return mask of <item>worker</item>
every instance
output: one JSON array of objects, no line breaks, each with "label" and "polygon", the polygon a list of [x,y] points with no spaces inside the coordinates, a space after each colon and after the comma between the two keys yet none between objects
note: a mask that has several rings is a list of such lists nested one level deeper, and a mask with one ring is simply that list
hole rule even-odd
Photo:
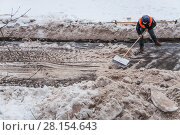
[{"label": "worker", "polygon": [[142,16],[142,18],[140,18],[137,24],[136,29],[138,34],[140,38],[139,44],[140,46],[140,52],[141,54],[144,50],[144,42],[142,33],[145,31],[149,31],[148,32],[150,35],[152,39],[155,43],[156,46],[161,46],[160,42],[158,41],[154,32],[153,29],[156,25],[156,24],[155,20],[151,17],[147,15],[143,15],[145,16]]}]

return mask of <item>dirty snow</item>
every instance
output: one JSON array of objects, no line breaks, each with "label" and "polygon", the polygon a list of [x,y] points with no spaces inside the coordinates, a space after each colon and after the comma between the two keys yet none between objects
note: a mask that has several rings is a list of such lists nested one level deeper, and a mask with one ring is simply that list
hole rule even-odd
[{"label": "dirty snow", "polygon": [[[8,24],[8,27],[4,28],[3,30],[5,37],[24,38],[35,38],[61,40],[71,41],[84,40],[98,40],[113,41],[120,40],[126,41],[130,39],[137,39],[137,34],[135,28],[136,23],[132,24],[120,24],[116,25],[112,23],[104,23],[116,20],[121,21],[130,21],[137,21],[142,15],[147,14],[152,16],[156,21],[165,20],[176,20],[180,21],[180,10],[178,6],[180,4],[179,0],[171,0],[173,1],[165,0],[150,0],[147,5],[143,0],[139,0],[137,5],[137,1],[131,0],[131,4],[128,4],[126,0],[115,0],[107,1],[101,0],[97,1],[91,0],[85,0],[87,1],[79,0],[78,2],[73,0],[64,0],[60,1],[54,0],[50,1],[34,0],[30,1],[24,0],[25,1],[19,0],[3,0],[1,3],[2,7],[0,10],[0,26],[3,26],[10,18],[12,7],[14,13],[20,5],[19,13],[15,15],[14,18],[22,14],[30,8],[31,9],[26,16]],[[179,38],[180,32],[180,23],[175,24],[173,23],[158,23],[155,29],[155,34],[156,32],[158,38]],[[96,24],[81,24],[84,23],[90,22],[95,20]],[[144,37],[149,38],[148,33]],[[41,5],[41,8],[38,7]]]},{"label": "dirty snow", "polygon": [[[59,114],[56,115],[57,119],[67,119],[67,115],[71,112],[72,114],[72,106],[78,104],[89,104],[92,102],[90,98],[92,96],[97,95],[97,91],[89,90],[84,90],[79,87],[80,84],[76,85],[74,85],[66,87],[58,88],[48,87],[46,86],[42,88],[29,88],[16,86],[10,87],[4,87],[2,86],[0,87],[1,91],[1,105],[0,112],[1,110],[0,119],[38,119],[38,118],[40,114],[41,113],[37,111],[40,110],[44,107],[49,110],[45,110],[46,116],[43,117],[43,119],[55,119],[53,115],[53,114],[58,112]],[[85,107],[84,109],[83,107],[82,112],[87,110],[88,111]],[[34,112],[34,109],[38,109],[36,110]],[[42,111],[41,111],[42,114],[44,112]],[[43,104],[43,106],[40,105]]]},{"label": "dirty snow", "polygon": [[[102,74],[105,76],[100,76],[95,82],[91,81],[81,83],[66,87],[61,87],[57,88],[44,86],[44,88],[30,88],[15,86],[0,86],[1,105],[0,110],[1,112],[0,119],[67,119],[133,119],[180,119],[179,110],[175,112],[171,115],[165,114],[158,109],[150,100],[151,90],[155,89],[165,93],[169,92],[168,94],[172,96],[172,92],[178,96],[174,99],[179,104],[179,89],[179,85],[172,87],[180,81],[179,77],[171,82],[166,82],[170,87],[167,89],[159,87],[163,80],[157,76],[152,74],[155,70],[147,70],[143,71],[137,70],[131,70],[131,69],[127,72],[120,70],[113,70]],[[131,82],[123,82],[125,75],[133,79]],[[140,85],[136,84],[140,79]],[[176,72],[172,74],[175,76]],[[159,71],[162,72],[167,72],[165,71]]]},{"label": "dirty snow", "polygon": [[[67,41],[86,40],[90,41],[95,40],[114,41],[121,40],[126,41],[137,38],[137,34],[135,28],[135,24],[108,24],[104,22],[109,21],[117,20],[122,21],[136,21],[141,16],[145,14],[149,14],[157,20],[172,20],[179,19],[180,10],[179,5],[179,0],[158,0],[160,1],[151,0],[146,3],[142,0],[135,1],[131,0],[132,4],[128,4],[126,0],[113,0],[109,1],[99,0],[100,1],[88,0],[84,1],[64,0],[59,1],[55,0],[50,1],[34,0],[29,1],[25,0],[2,0],[0,12],[0,26],[4,25],[10,16],[11,8],[15,11],[20,5],[21,7],[17,15],[18,16],[31,7],[31,10],[28,15],[8,24],[8,26],[2,29],[6,37],[22,38],[23,43],[17,45],[13,45],[6,42],[6,46],[0,46],[0,85],[0,119],[97,119],[180,119],[180,79],[179,62],[174,61],[175,67],[167,66],[171,69],[158,68],[151,66],[157,62],[154,58],[156,58],[158,52],[164,59],[173,54],[177,60],[179,57],[177,50],[173,48],[169,52],[165,53],[156,48],[155,49],[149,48],[150,52],[146,51],[148,55],[143,55],[132,65],[124,70],[120,68],[112,62],[112,58],[116,55],[122,55],[128,50],[127,46],[118,43],[114,45],[110,43],[106,44],[100,43],[96,45],[95,49],[89,47],[89,43],[84,43],[81,47],[77,47],[75,43],[72,42],[61,45],[57,43],[50,44],[38,42],[31,42],[32,38],[39,39],[47,38],[53,40],[63,40]],[[180,22],[176,24],[172,23],[158,23],[155,32],[158,38],[180,38]],[[167,98],[177,106],[173,113],[165,113],[152,102],[150,93],[154,90],[159,91]],[[126,57],[138,58],[136,49],[132,49]],[[81,24],[90,21],[100,22],[96,24]],[[166,65],[169,64],[160,57],[158,60]],[[148,61],[150,58],[152,61],[143,66],[143,60]],[[148,33],[144,37],[149,38]],[[9,49],[14,51],[7,51]],[[168,49],[163,46],[162,48]]]},{"label": "dirty snow", "polygon": [[[49,86],[48,82],[44,82],[43,88],[38,85],[28,84],[28,81],[23,84],[23,80],[17,80],[24,77],[24,81],[36,71],[38,66],[36,62],[29,63],[27,66],[17,62],[12,65],[1,65],[5,67],[1,69],[1,84],[4,86],[0,86],[0,119],[180,119],[179,104],[180,106],[180,72],[178,71],[165,70],[152,68],[153,69],[148,69],[142,68],[138,69],[134,68],[137,63],[131,67],[124,70],[119,68],[118,66],[112,63],[112,57],[117,54],[122,55],[127,51],[128,47],[122,44],[111,45],[107,46],[101,44],[101,50],[97,49],[80,49],[69,45],[69,49],[64,49],[68,46],[67,42],[64,46],[59,46],[52,44],[47,44],[43,47],[39,42],[27,42],[20,44],[20,50],[14,50],[11,56],[5,47],[1,47],[2,53],[7,53],[7,59],[17,61],[23,61],[32,58],[29,60],[38,60],[38,63],[45,66],[38,74],[32,77],[30,83],[36,83],[43,78],[46,80],[53,80],[56,78],[68,78],[73,81],[73,77],[78,77],[74,74],[78,73],[82,78],[84,74],[81,74],[81,70],[84,72],[95,72],[96,76],[96,79],[90,80],[86,80],[67,85],[63,85],[55,86]],[[151,100],[151,92],[154,90],[161,92],[177,105],[178,109],[171,114],[162,112],[159,108],[155,106]],[[73,58],[77,62],[75,67],[67,65],[56,66],[50,63],[54,63],[56,61],[50,60],[43,56],[42,55],[40,60],[39,57],[34,57],[35,53],[33,51],[37,51],[41,54],[42,50],[53,57],[54,54],[58,60],[71,63]],[[24,54],[24,57],[19,56],[20,59],[11,57],[16,54],[16,51],[20,54],[26,50],[32,51],[31,53]],[[137,51],[134,49],[129,53],[128,57],[135,55]],[[56,51],[60,51],[62,48],[65,53],[57,55]],[[23,73],[29,72],[31,71],[30,75],[23,76]],[[78,62],[82,63],[79,68],[77,66]],[[67,70],[69,74],[63,74]],[[92,64],[96,61],[96,66]],[[11,82],[15,79],[14,84]],[[80,67],[84,65],[88,67]],[[9,46],[11,50],[11,45],[9,45]],[[89,61],[92,63],[87,63]]]},{"label": "dirty snow", "polygon": [[[18,22],[13,23],[13,25],[9,25],[8,27],[3,28],[3,32],[5,37],[22,38],[24,42],[25,41],[29,41],[31,39],[47,39],[63,41],[89,41],[93,40],[114,41],[128,41],[132,39],[137,39],[138,35],[135,28],[137,24],[117,24],[119,25],[103,23],[93,24],[80,24],[80,22],[68,21],[69,22],[63,21],[58,21],[60,22],[52,21],[44,21],[43,25],[35,22],[31,22],[30,19],[28,22],[19,24]],[[171,23],[158,23],[154,30],[158,38],[163,38],[167,39],[172,38],[180,38],[180,26],[178,22],[177,24]],[[145,33],[145,38],[150,39],[149,34]]]}]

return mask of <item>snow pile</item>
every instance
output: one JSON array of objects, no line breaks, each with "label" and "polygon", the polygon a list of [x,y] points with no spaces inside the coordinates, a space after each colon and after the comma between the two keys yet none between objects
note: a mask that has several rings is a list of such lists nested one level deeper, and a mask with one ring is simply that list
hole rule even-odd
[{"label": "snow pile", "polygon": [[[167,117],[168,116],[163,116],[161,111],[156,108],[150,99],[151,94],[151,90],[155,89],[163,92],[164,93],[173,89],[174,84],[177,84],[176,89],[180,86],[178,82],[180,78],[175,78],[178,80],[172,80],[171,82],[167,82],[169,89],[165,89],[160,86],[162,82],[163,78],[161,80],[157,75],[153,75],[156,70],[152,69],[150,70],[145,70],[143,75],[142,71],[138,71],[130,70],[127,72],[119,70],[114,72],[108,72],[100,75],[105,75],[110,77],[102,76],[98,77],[96,81],[92,82],[88,85],[81,85],[85,92],[90,88],[98,93],[91,96],[91,102],[83,101],[83,104],[79,101],[68,100],[68,104],[72,106],[66,110],[66,114],[60,115],[64,113],[63,106],[61,110],[56,104],[64,104],[59,101],[61,98],[53,95],[47,102],[41,104],[42,108],[37,113],[42,115],[39,117],[45,119],[55,117],[56,119],[168,119],[176,119],[180,117],[178,113],[180,111],[175,112],[175,116]],[[124,82],[125,77],[133,78],[131,82]],[[177,72],[173,73],[172,71],[171,75],[175,77]],[[116,75],[120,78],[114,80],[114,75]],[[168,74],[168,72],[166,71],[159,71],[163,73],[165,72]],[[74,111],[77,112],[75,116],[73,114]],[[157,112],[158,118],[155,117]],[[67,101],[67,97],[63,100]],[[52,105],[55,108],[51,109]],[[52,111],[48,112],[49,108]],[[53,114],[52,110],[56,111]],[[60,95],[63,96],[64,92]],[[71,96],[71,93],[67,94]],[[86,97],[82,98],[86,100]],[[179,98],[177,96],[176,100]],[[140,81],[140,84],[137,82]],[[74,95],[72,99],[74,99]],[[56,117],[56,113],[58,114]]]},{"label": "snow pile", "polygon": [[[91,98],[96,95],[97,95],[97,91],[91,89],[91,83],[93,82],[89,82],[87,83],[75,84],[71,86],[69,86],[65,88],[53,90],[52,94],[50,95],[39,104],[35,106],[34,111],[33,110],[35,117],[36,115],[38,119],[85,119],[92,116],[93,111],[88,109],[89,105],[93,103],[92,99]],[[86,85],[86,89],[82,88],[82,85]]]},{"label": "snow pile", "polygon": [[36,102],[40,102],[43,98],[43,96],[47,96],[45,95],[49,92],[45,87],[44,90],[40,90],[38,89],[34,90],[33,88],[28,88],[28,89],[24,87],[3,87],[2,86],[0,87],[1,91],[0,93],[1,97],[1,105],[0,110],[1,112],[0,119],[33,119],[33,117],[31,113],[31,108]]},{"label": "snow pile", "polygon": [[[91,114],[91,113],[88,109],[88,105],[92,103],[91,98],[92,96],[97,95],[97,91],[91,90],[90,88],[85,90],[84,90],[79,87],[83,84],[75,84],[73,85],[68,87],[56,88],[50,87],[38,88],[14,87],[0,87],[1,91],[0,94],[1,100],[0,115],[0,119],[68,119],[70,116],[71,120],[75,115],[76,113],[80,114],[76,117],[80,117],[79,119],[83,118],[87,113]],[[92,82],[89,82],[85,84],[88,85]],[[79,109],[77,109],[78,107],[79,105]]]},{"label": "snow pile", "polygon": [[[49,39],[53,40],[70,41],[85,41],[93,40],[114,41],[127,41],[131,39],[137,39],[138,36],[136,30],[136,24],[119,24],[117,25],[112,23],[112,24],[105,23],[89,24],[82,24],[79,22],[72,21],[68,22],[64,21],[57,21],[59,22],[54,21],[44,20],[43,24],[38,23],[38,21],[30,22],[30,18],[29,21],[28,25],[24,26],[24,23],[20,23],[16,22],[14,24],[7,27],[3,28],[3,30],[5,37],[10,37],[26,39]],[[178,24],[170,23],[158,23],[156,28],[155,26],[155,34],[156,32],[158,38],[179,38],[180,27]],[[145,38],[149,38],[149,34],[145,34]]]},{"label": "snow pile", "polygon": [[[73,86],[54,88],[54,87],[34,88],[17,87],[17,86],[10,87],[8,86],[4,87],[0,87],[1,106],[0,109],[0,119],[179,119],[180,117],[179,109],[170,116],[165,114],[158,109],[154,105],[150,99],[151,95],[151,90],[155,90],[160,91],[167,95],[171,99],[175,101],[180,105],[180,101],[179,98],[180,94],[178,90],[180,86],[179,72],[171,72],[152,69],[146,70],[135,70],[129,69],[128,71],[111,69],[113,70],[106,72],[101,71],[101,76],[95,81],[90,81],[72,85]],[[163,80],[162,73],[170,74],[174,79],[166,81],[168,88],[165,88],[162,84]],[[127,82],[127,77],[132,78],[132,80]]]},{"label": "snow pile", "polygon": [[[123,55],[128,50],[127,46],[120,44],[113,45],[109,43],[107,44],[99,44],[93,49],[88,49],[88,44],[83,44],[86,48],[81,49],[73,45],[75,43],[65,43],[61,47],[56,44],[46,44],[44,48],[39,42],[25,42],[14,48],[10,56],[6,46],[0,46],[2,62],[8,58],[8,60],[16,62],[21,59],[22,63],[7,63],[0,65],[2,67],[0,72],[1,84],[5,86],[0,86],[0,119],[180,119],[180,82],[180,71],[176,71],[157,69],[146,69],[144,68],[136,69],[137,63],[125,70],[117,68],[112,62],[112,58],[116,55]],[[167,102],[174,101],[178,108],[171,114],[162,112],[160,109],[161,104],[156,107],[150,98],[153,90],[160,92],[168,98]],[[26,82],[27,74],[23,74],[23,70],[31,76],[38,70],[36,60],[44,68]],[[78,83],[85,73],[95,75],[95,78]],[[29,87],[37,83],[44,81],[42,78],[46,80],[42,85],[50,85],[58,88],[44,86],[43,88],[35,88]],[[136,49],[132,49],[129,54],[129,57],[135,56]],[[30,63],[22,65],[25,59],[24,57],[29,58]],[[54,86],[59,82],[65,81],[66,85],[60,85]],[[66,65],[59,65],[54,62],[60,62],[69,63]],[[18,82],[16,86],[6,86],[9,85],[13,85],[12,82]],[[23,82],[28,87],[21,87]],[[8,48],[12,49],[11,44]],[[75,78],[76,83],[72,82]],[[49,60],[47,56],[51,56]],[[155,53],[154,50],[151,51]]]}]

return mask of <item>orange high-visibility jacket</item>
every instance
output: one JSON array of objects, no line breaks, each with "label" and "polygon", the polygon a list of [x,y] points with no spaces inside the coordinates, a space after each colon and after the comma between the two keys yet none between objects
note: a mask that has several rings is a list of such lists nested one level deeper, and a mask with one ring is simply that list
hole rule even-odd
[{"label": "orange high-visibility jacket", "polygon": [[[145,25],[143,25],[141,20],[143,19],[141,17],[139,20],[139,23],[142,28],[146,28]],[[149,25],[148,23],[149,27],[150,27],[152,23],[152,17],[149,16],[150,20]]]}]

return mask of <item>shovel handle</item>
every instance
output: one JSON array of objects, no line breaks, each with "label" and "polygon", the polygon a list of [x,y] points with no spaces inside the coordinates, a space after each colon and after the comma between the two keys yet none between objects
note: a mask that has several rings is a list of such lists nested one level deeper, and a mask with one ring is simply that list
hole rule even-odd
[{"label": "shovel handle", "polygon": [[[139,40],[141,37],[138,37],[138,38],[135,42],[128,50],[124,55],[123,57],[125,57],[129,52],[135,45]],[[145,31],[141,34],[143,35],[146,31]]]}]

